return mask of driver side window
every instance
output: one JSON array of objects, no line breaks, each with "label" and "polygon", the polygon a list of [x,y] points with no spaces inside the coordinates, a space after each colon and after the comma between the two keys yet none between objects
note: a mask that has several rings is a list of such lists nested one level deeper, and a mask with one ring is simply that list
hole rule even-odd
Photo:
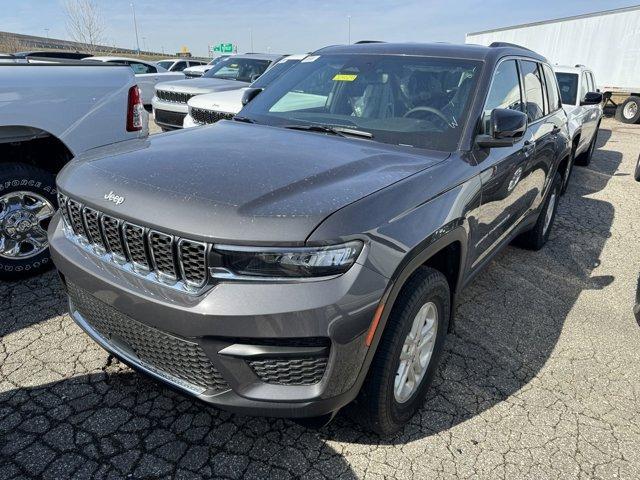
[{"label": "driver side window", "polygon": [[523,111],[522,97],[521,93],[519,76],[517,64],[515,60],[507,60],[498,65],[495,72],[483,111],[482,117],[481,134],[488,134],[489,130],[491,114],[492,110],[497,108]]}]

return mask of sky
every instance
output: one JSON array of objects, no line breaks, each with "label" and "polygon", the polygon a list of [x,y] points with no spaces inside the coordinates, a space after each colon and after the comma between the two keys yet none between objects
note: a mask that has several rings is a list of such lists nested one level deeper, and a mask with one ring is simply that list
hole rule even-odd
[{"label": "sky", "polygon": [[[136,43],[131,3],[135,7],[139,36],[140,48],[159,52],[176,53],[185,45],[195,56],[207,56],[208,45],[223,43],[236,43],[239,52],[256,51],[279,53],[303,53],[328,45],[349,42],[349,16],[351,25],[351,40],[417,41],[422,42],[439,41],[464,43],[465,34],[469,32],[635,5],[639,0],[558,0],[512,1],[490,0],[406,0],[402,1],[366,0],[272,0],[268,1],[246,0],[96,0],[101,9],[105,25],[105,44],[134,49]],[[1,0],[0,31],[4,31],[69,39],[63,0]]]}]

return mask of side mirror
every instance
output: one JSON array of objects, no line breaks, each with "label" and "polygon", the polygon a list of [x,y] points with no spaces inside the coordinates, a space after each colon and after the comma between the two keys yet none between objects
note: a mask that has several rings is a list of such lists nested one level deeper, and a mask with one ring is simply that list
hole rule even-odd
[{"label": "side mirror", "polygon": [[504,147],[513,145],[524,136],[528,125],[528,119],[526,114],[519,111],[508,109],[494,109],[491,113],[490,124],[489,128],[490,130],[488,135],[479,135],[477,138],[477,144],[482,147]]},{"label": "side mirror", "polygon": [[246,105],[259,94],[264,90],[261,88],[248,88],[243,94],[241,102],[244,107]]},{"label": "side mirror", "polygon": [[603,102],[603,94],[599,92],[587,92],[585,95],[584,99],[581,101],[581,105],[597,105]]}]

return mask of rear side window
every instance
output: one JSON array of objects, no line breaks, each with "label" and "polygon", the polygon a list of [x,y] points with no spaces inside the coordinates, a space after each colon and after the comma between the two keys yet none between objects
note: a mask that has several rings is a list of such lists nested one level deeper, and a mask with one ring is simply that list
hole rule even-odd
[{"label": "rear side window", "polygon": [[592,91],[597,91],[598,89],[597,85],[596,85],[594,76],[592,72],[589,72],[588,74],[591,80],[592,87]]},{"label": "rear side window", "polygon": [[582,77],[582,79],[580,89],[580,95],[579,100],[583,100],[586,94],[586,93],[590,91],[590,88],[586,73],[587,72],[583,72]]},{"label": "rear side window", "polygon": [[491,111],[497,108],[524,111],[523,107],[517,63],[515,60],[508,60],[499,64],[494,73],[491,85],[483,111],[482,122],[482,133],[489,133],[489,124],[491,115]]},{"label": "rear side window", "polygon": [[526,100],[525,107],[526,112],[530,121],[535,121],[543,117],[545,112],[544,103],[543,84],[540,70],[537,63],[529,61],[521,61],[522,74],[524,81],[525,96]]},{"label": "rear side window", "polygon": [[561,107],[560,101],[560,97],[557,84],[556,77],[552,70],[550,66],[544,64],[543,68],[545,76],[545,82],[547,86],[548,102],[550,112],[554,112]]},{"label": "rear side window", "polygon": [[134,62],[130,62],[129,64],[133,70],[135,74],[141,74],[156,73],[157,69],[154,67],[141,63]]},{"label": "rear side window", "polygon": [[172,69],[172,71],[176,71],[178,72],[183,71],[186,67],[187,69],[187,62],[185,61],[179,61],[181,62],[177,62]]},{"label": "rear side window", "polygon": [[558,72],[556,75],[560,89],[560,93],[563,104],[571,105],[575,105],[577,97],[578,81],[579,78],[577,74],[569,73]]}]

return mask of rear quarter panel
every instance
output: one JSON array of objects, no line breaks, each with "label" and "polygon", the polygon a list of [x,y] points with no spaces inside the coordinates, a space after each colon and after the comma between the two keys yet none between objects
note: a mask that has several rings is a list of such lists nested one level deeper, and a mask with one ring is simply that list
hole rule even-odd
[{"label": "rear quarter panel", "polygon": [[144,137],[149,133],[146,128],[139,132],[126,132],[126,119],[129,88],[135,84],[135,79],[130,67],[112,66],[13,65],[1,67],[0,98],[0,128],[7,126],[24,126],[42,130],[58,138],[70,149],[74,156],[93,148],[133,138]]}]

